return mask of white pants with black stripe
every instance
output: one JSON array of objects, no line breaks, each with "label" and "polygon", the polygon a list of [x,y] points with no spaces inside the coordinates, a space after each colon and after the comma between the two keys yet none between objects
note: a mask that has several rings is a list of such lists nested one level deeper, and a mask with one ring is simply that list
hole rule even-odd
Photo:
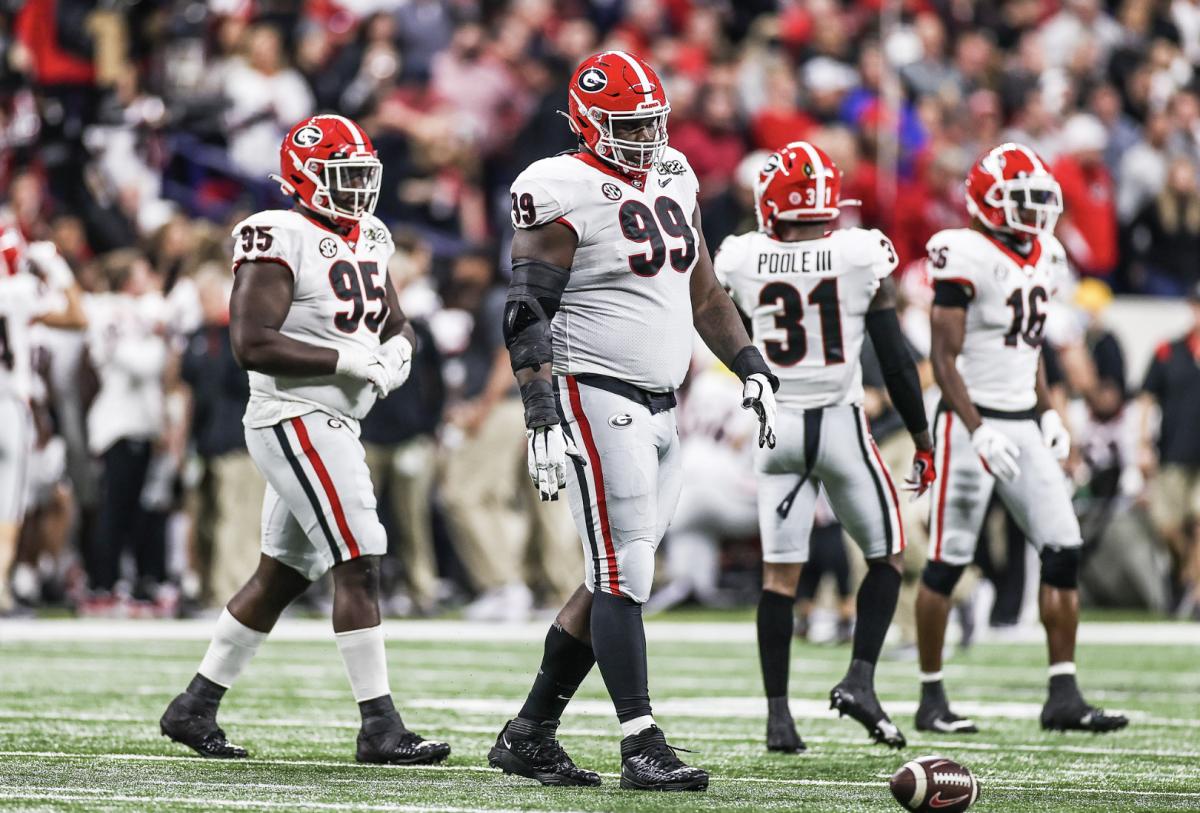
[{"label": "white pants with black stripe", "polygon": [[1073,507],[1062,467],[1045,444],[1036,420],[983,417],[984,423],[998,430],[1016,444],[1020,452],[1017,462],[1020,471],[1013,483],[1000,482],[986,469],[971,443],[970,437],[960,417],[943,409],[937,415],[934,425],[935,459],[939,476],[932,489],[929,559],[953,565],[966,565],[972,563],[993,487],[1027,538],[1040,551],[1045,548],[1077,548],[1082,544],[1080,528]]},{"label": "white pants with black stripe", "polygon": [[334,565],[360,556],[386,553],[386,534],[376,512],[376,502],[363,447],[355,431],[344,421],[322,412],[312,412],[266,428],[246,428],[247,450],[267,482],[262,514],[262,553],[291,567],[310,580],[316,580]]},{"label": "white pants with black stripe", "polygon": [[25,401],[13,396],[0,396],[0,524],[20,524],[24,517],[28,495],[29,466],[33,452],[34,432],[32,417],[29,407]]},{"label": "white pants with black stripe", "polygon": [[905,544],[897,490],[872,437],[860,405],[840,405],[811,410],[780,410],[777,421],[778,445],[773,449],[760,449],[756,458],[759,520],[764,562],[801,564],[808,560],[810,536],[820,484],[824,486],[834,513],[868,560],[880,558],[903,551]]},{"label": "white pants with black stripe", "polygon": [[565,429],[588,463],[568,465],[568,498],[573,516],[584,545],[585,583],[590,590],[598,589],[643,603],[649,598],[653,581],[655,554],[675,511],[682,485],[681,454],[674,410],[651,413],[648,408],[625,397],[577,381],[573,376],[560,376],[554,381]]}]

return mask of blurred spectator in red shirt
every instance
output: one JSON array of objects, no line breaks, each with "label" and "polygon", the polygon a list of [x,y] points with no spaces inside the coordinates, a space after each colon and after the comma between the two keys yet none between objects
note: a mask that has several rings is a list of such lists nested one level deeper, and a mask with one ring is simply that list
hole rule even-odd
[{"label": "blurred spectator in red shirt", "polygon": [[925,243],[937,232],[944,229],[962,227],[968,222],[963,189],[963,180],[972,160],[963,149],[948,144],[933,144],[921,164],[917,176],[913,181],[901,184],[893,224],[889,232],[899,255],[901,274],[912,263],[922,260],[926,255]]},{"label": "blurred spectator in red shirt", "polygon": [[1102,159],[1107,142],[1107,133],[1098,119],[1090,114],[1081,113],[1070,117],[1063,129],[1062,138],[1063,152],[1052,168],[1062,188],[1064,212],[1059,222],[1058,234],[1080,274],[1109,278],[1118,263],[1118,238],[1114,183],[1110,172]]},{"label": "blurred spectator in red shirt", "polygon": [[786,63],[777,63],[768,68],[766,79],[766,104],[755,114],[750,127],[750,134],[753,147],[760,149],[774,150],[792,141],[805,140],[809,135],[815,122],[799,108],[799,89],[794,73]]},{"label": "blurred spectator in red shirt", "polygon": [[695,99],[697,116],[675,126],[671,134],[671,145],[686,155],[700,182],[701,196],[707,199],[723,193],[728,186],[733,174],[746,151],[746,146],[738,126],[736,100],[730,88],[706,86],[700,89]]}]

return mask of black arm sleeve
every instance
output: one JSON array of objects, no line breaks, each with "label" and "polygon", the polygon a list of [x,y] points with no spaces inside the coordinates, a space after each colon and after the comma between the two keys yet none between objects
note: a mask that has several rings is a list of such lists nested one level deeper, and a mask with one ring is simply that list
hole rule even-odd
[{"label": "black arm sleeve", "polygon": [[943,307],[967,308],[972,298],[971,292],[964,284],[945,280],[936,280],[934,284],[934,304]]},{"label": "black arm sleeve", "polygon": [[907,430],[913,435],[929,429],[917,369],[904,339],[896,312],[892,307],[868,312],[865,319],[866,327],[879,362],[886,387],[894,407],[901,417]]},{"label": "black arm sleeve", "polygon": [[513,262],[512,277],[507,296],[503,322],[505,344],[509,351],[514,372],[526,368],[538,370],[541,364],[552,361],[552,347],[550,335],[550,323],[557,310],[569,278],[569,270],[537,260],[518,259]]}]

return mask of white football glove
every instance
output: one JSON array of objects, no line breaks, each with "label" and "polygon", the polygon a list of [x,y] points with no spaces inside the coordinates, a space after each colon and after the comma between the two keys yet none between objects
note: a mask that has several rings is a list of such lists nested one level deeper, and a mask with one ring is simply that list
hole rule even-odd
[{"label": "white football glove", "polygon": [[528,473],[533,484],[537,487],[542,501],[554,501],[558,499],[558,491],[566,486],[566,460],[568,456],[584,461],[579,451],[563,432],[561,425],[556,424],[527,430],[527,459]]},{"label": "white football glove", "polygon": [[753,409],[759,420],[760,425],[758,439],[759,447],[775,448],[776,442],[775,428],[777,409],[773,391],[770,383],[766,376],[761,373],[755,373],[747,377],[744,387],[742,405],[743,409]]},{"label": "white football glove", "polygon": [[1016,444],[996,429],[986,424],[981,424],[970,436],[973,447],[989,471],[1004,482],[1012,482],[1021,472],[1017,462],[1021,450]]},{"label": "white football glove", "polygon": [[1051,409],[1043,413],[1040,417],[1039,422],[1043,440],[1054,456],[1060,462],[1066,460],[1070,453],[1071,437],[1060,416],[1055,410]]},{"label": "white football glove", "polygon": [[380,358],[375,354],[371,353],[360,347],[347,347],[338,349],[338,358],[336,370],[337,374],[370,383],[375,389],[377,393],[383,391],[389,379],[389,372]]},{"label": "white football glove", "polygon": [[387,386],[379,393],[379,397],[385,397],[405,383],[411,373],[411,363],[413,348],[409,341],[404,336],[394,336],[380,346],[379,351],[374,355],[381,361],[388,372]]}]

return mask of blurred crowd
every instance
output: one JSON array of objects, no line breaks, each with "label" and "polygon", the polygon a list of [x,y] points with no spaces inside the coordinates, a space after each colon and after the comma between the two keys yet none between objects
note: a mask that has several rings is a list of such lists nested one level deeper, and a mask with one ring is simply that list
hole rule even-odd
[{"label": "blurred crowd", "polygon": [[[918,356],[929,350],[924,242],[937,230],[966,224],[961,181],[976,156],[1003,140],[1020,140],[1041,152],[1062,184],[1066,208],[1058,233],[1081,280],[1048,351],[1079,442],[1071,463],[1093,562],[1090,600],[1193,613],[1200,574],[1200,362],[1200,331],[1159,349],[1146,382],[1128,379],[1122,349],[1102,316],[1115,294],[1200,298],[1200,0],[895,0],[490,0],[0,0],[0,176],[5,218],[30,241],[52,242],[86,292],[87,330],[43,330],[39,333],[38,448],[13,588],[24,603],[65,602],[85,613],[167,614],[224,603],[255,562],[261,481],[245,452],[240,426],[247,381],[232,359],[227,328],[230,226],[254,210],[289,205],[265,175],[277,168],[279,141],[297,119],[324,110],[355,117],[372,136],[385,168],[377,214],[392,227],[398,248],[390,272],[422,339],[411,384],[379,404],[362,429],[379,501],[396,552],[387,565],[391,613],[433,613],[467,600],[470,618],[515,618],[559,601],[578,581],[579,547],[565,506],[536,504],[526,486],[520,413],[498,327],[508,263],[509,182],[531,161],[575,146],[559,111],[573,65],[597,49],[616,48],[642,53],[664,77],[671,104],[670,137],[699,174],[707,245],[753,226],[750,185],[767,151],[793,139],[813,139],[835,158],[845,174],[843,196],[863,201],[841,223],[884,228],[900,252],[906,330]],[[710,500],[688,493],[667,546],[662,601],[734,602],[755,578],[753,483],[746,459],[738,412],[711,408],[718,395],[685,397],[682,409],[702,487],[721,482]],[[992,621],[1009,622],[1025,581],[1022,541],[999,513],[979,565],[998,593]],[[882,387],[872,387],[868,403],[882,447],[896,428]],[[851,566],[833,533],[827,566],[845,597]],[[699,355],[692,389],[722,394],[722,374]],[[908,517],[918,539],[925,520],[919,503]],[[895,432],[894,461],[904,461],[904,432]]]}]

